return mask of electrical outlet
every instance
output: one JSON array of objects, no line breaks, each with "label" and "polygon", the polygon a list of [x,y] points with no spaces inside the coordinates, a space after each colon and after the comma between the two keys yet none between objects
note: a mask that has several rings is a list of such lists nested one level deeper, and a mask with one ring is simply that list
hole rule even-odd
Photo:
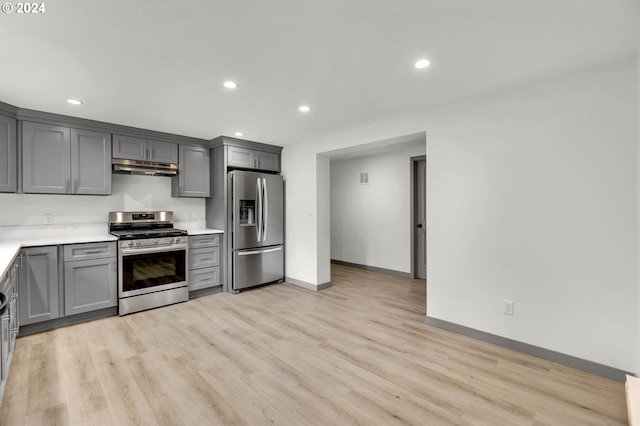
[{"label": "electrical outlet", "polygon": [[503,308],[503,313],[509,315],[514,315],[514,302],[511,300],[504,299]]},{"label": "electrical outlet", "polygon": [[45,214],[45,223],[48,224],[53,224],[53,214]]}]

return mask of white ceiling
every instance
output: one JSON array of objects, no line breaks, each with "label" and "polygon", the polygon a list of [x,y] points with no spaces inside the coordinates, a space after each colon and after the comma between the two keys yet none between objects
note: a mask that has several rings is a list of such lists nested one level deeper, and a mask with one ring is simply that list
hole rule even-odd
[{"label": "white ceiling", "polygon": [[[307,140],[351,127],[358,126],[635,55],[640,37],[640,0],[185,0],[55,0],[45,2],[46,12],[36,15],[0,14],[0,100],[16,106],[208,139],[242,130],[246,139],[282,145]],[[422,56],[431,60],[432,66],[419,72],[412,64]],[[221,85],[229,78],[241,85],[234,92]],[[66,103],[67,98],[81,99],[85,104],[76,108]],[[311,105],[311,113],[302,114],[297,109],[300,104]]]}]

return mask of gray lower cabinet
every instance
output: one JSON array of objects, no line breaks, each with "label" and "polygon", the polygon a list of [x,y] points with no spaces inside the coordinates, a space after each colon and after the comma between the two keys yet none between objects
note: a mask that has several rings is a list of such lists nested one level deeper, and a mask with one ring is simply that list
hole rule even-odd
[{"label": "gray lower cabinet", "polygon": [[107,195],[111,194],[111,134],[102,133],[32,122],[22,122],[22,164],[23,192],[30,193],[74,194]]},{"label": "gray lower cabinet", "polygon": [[16,120],[12,118],[0,115],[0,192],[16,192],[17,186],[17,150],[16,127]]},{"label": "gray lower cabinet", "polygon": [[227,166],[234,168],[253,169],[267,171],[280,172],[280,154],[269,152],[234,146],[227,146]]},{"label": "gray lower cabinet", "polygon": [[150,161],[162,163],[178,163],[178,145],[174,143],[159,141],[120,135],[113,135],[113,158],[127,159],[132,160]]},{"label": "gray lower cabinet", "polygon": [[11,266],[11,267],[4,277],[0,277],[0,292],[3,296],[4,307],[0,308],[0,404],[1,404],[8,377],[11,362],[15,347],[18,329],[17,314],[17,281],[18,261]]},{"label": "gray lower cabinet", "polygon": [[222,285],[220,270],[220,234],[205,235],[189,236],[189,270],[188,274],[189,290],[192,291]]},{"label": "gray lower cabinet", "polygon": [[210,196],[210,149],[205,147],[186,145],[180,144],[179,149],[178,175],[172,178],[172,197],[200,197],[205,198]]},{"label": "gray lower cabinet", "polygon": [[59,305],[58,258],[57,246],[29,247],[22,250],[22,266],[19,277],[19,322],[21,326],[54,319],[60,317]]},{"label": "gray lower cabinet", "polygon": [[64,285],[65,315],[71,315],[116,306],[117,302],[117,264],[116,257],[97,258],[67,262],[67,250],[71,246],[65,246],[64,279]]}]

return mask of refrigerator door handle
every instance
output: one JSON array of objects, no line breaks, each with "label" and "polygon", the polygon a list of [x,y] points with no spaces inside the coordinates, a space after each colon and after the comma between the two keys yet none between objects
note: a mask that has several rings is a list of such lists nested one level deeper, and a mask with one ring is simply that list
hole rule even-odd
[{"label": "refrigerator door handle", "polygon": [[264,194],[263,207],[263,236],[261,240],[266,241],[267,237],[268,219],[268,195],[266,179],[263,178],[263,190]]},{"label": "refrigerator door handle", "polygon": [[261,254],[269,253],[278,251],[282,250],[282,247],[275,247],[277,248],[273,248],[262,250],[256,250],[237,252],[238,256],[245,256]]},{"label": "refrigerator door handle", "polygon": [[257,207],[256,216],[256,229],[257,241],[261,243],[262,225],[262,193],[261,182],[260,178],[256,178],[256,209]]}]

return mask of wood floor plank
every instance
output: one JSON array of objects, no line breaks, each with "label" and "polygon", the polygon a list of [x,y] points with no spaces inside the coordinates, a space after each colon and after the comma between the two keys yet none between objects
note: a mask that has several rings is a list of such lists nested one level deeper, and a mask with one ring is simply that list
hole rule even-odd
[{"label": "wood floor plank", "polygon": [[199,297],[183,303],[121,317],[113,317],[19,338],[0,416],[0,425],[189,425],[193,424],[260,425],[345,425],[349,424],[510,425],[619,425],[627,423],[624,384],[423,324],[426,306],[425,282],[338,265],[332,265],[332,287],[316,293],[285,283],[257,288],[234,295],[223,293]]}]

